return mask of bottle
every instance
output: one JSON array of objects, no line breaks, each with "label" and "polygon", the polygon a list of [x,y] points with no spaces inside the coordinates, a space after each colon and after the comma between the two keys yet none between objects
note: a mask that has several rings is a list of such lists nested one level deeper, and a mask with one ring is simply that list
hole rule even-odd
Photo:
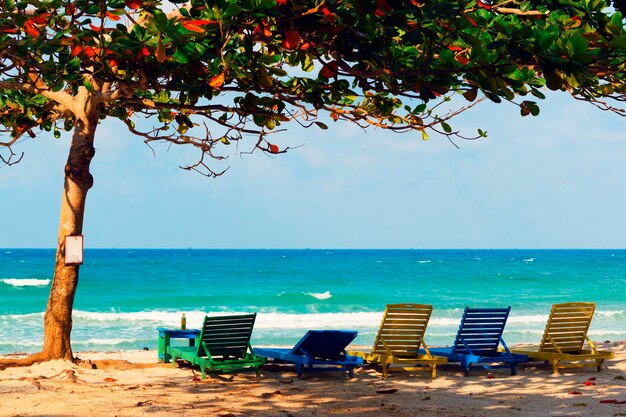
[{"label": "bottle", "polygon": [[181,330],[186,330],[186,318],[185,313],[183,313],[181,319],[181,324],[180,326]]}]

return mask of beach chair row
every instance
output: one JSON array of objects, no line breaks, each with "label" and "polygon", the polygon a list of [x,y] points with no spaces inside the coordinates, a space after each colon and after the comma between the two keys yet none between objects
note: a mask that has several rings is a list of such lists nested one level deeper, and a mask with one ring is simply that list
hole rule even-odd
[{"label": "beach chair row", "polygon": [[251,348],[250,341],[256,314],[210,317],[206,316],[195,346],[183,347],[168,347],[166,353],[171,355],[174,365],[179,358],[200,367],[203,380],[208,372],[237,372],[249,370],[259,373],[259,368],[270,360],[275,363],[289,363],[295,365],[298,378],[306,371],[346,371],[352,377],[354,368],[369,363],[379,364],[385,377],[394,368],[409,370],[426,370],[434,379],[438,364],[459,363],[467,376],[473,366],[490,369],[507,368],[515,375],[517,364],[532,361],[544,361],[552,365],[553,372],[557,373],[559,369],[592,366],[600,371],[605,360],[613,358],[613,352],[597,350],[587,334],[595,309],[595,303],[564,303],[553,305],[541,342],[535,349],[509,349],[502,336],[511,308],[465,308],[454,342],[450,347],[429,348],[423,338],[433,310],[432,305],[416,304],[387,304],[373,347],[370,352],[346,350],[348,346],[356,337],[358,332],[350,330],[310,330],[291,348]]}]

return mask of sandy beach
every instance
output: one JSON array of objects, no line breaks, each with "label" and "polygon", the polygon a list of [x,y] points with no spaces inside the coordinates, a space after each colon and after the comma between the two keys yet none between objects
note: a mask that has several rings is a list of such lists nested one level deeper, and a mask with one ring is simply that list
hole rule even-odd
[{"label": "sandy beach", "polygon": [[156,351],[106,352],[82,352],[77,355],[83,362],[77,364],[61,361],[53,361],[22,368],[8,368],[0,372],[0,417],[55,416],[121,417],[142,415],[159,416],[213,416],[228,417],[251,416],[410,416],[421,415],[459,417],[482,416],[626,416],[626,342],[607,342],[598,346],[615,352],[615,359],[608,362],[604,370],[598,373],[594,368],[563,370],[560,375],[552,375],[550,369],[542,364],[522,364],[516,376],[510,376],[507,370],[473,370],[469,377],[464,377],[459,366],[446,365],[439,368],[438,377],[432,380],[425,373],[395,372],[385,380],[374,366],[361,367],[351,379],[344,373],[307,374],[299,381],[292,368],[263,370],[260,380],[253,374],[213,376],[201,381],[199,372],[187,367],[173,368],[171,364],[156,363]]}]

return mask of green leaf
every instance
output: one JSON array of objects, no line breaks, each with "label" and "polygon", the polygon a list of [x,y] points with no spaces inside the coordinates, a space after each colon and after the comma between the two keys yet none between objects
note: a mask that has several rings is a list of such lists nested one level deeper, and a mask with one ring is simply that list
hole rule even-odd
[{"label": "green leaf", "polygon": [[422,113],[427,109],[427,105],[426,103],[422,103],[422,104],[417,105],[413,111],[413,114]]},{"label": "green leaf", "polygon": [[327,130],[328,128],[329,127],[325,124],[321,122],[317,121],[314,123],[319,127],[324,130]]},{"label": "green leaf", "polygon": [[446,133],[452,133],[452,129],[451,126],[444,122],[442,122],[440,123],[443,129]]},{"label": "green leaf", "polygon": [[95,90],[92,84],[85,78],[83,78],[83,85],[89,92],[94,93],[95,91]]},{"label": "green leaf", "polygon": [[183,47],[177,47],[175,52],[172,57],[177,62],[181,64],[188,64],[190,61],[189,56],[184,52]]}]

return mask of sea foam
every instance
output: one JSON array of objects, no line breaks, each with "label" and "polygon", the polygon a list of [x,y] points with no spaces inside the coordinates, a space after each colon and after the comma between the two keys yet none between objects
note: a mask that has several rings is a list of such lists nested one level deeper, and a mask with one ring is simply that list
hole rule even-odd
[{"label": "sea foam", "polygon": [[311,296],[319,300],[324,300],[328,299],[332,297],[332,295],[330,291],[326,291],[322,293],[308,292],[306,292],[305,295]]},{"label": "sea foam", "polygon": [[28,278],[24,279],[12,278],[5,279],[0,279],[0,282],[4,283],[4,284],[16,287],[41,286],[46,286],[50,283],[51,279],[44,279]]}]

